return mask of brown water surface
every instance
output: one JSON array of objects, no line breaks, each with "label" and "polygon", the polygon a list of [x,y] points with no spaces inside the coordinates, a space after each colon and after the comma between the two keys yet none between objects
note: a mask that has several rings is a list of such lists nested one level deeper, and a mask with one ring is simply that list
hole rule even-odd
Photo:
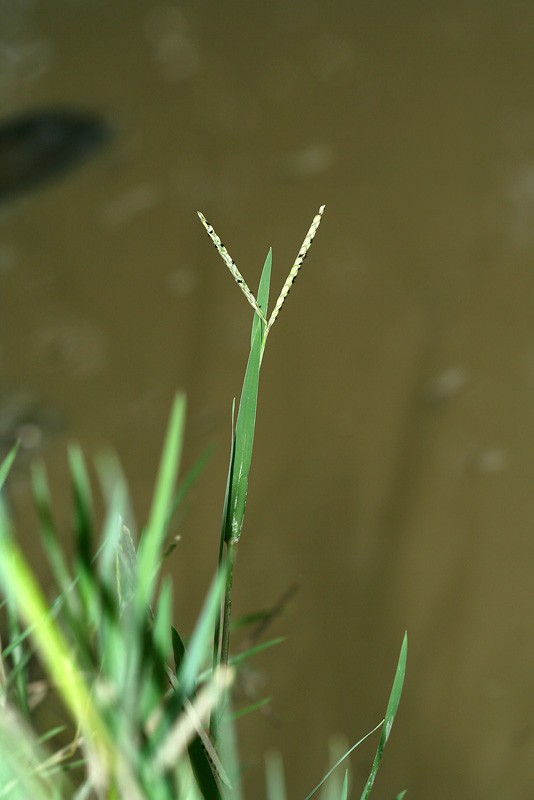
[{"label": "brown water surface", "polygon": [[[287,634],[287,643],[257,660],[261,693],[271,696],[277,724],[257,714],[241,723],[242,747],[250,797],[263,796],[262,755],[268,746],[283,751],[291,797],[304,797],[324,773],[330,733],[343,733],[352,743],[378,722],[383,713],[404,629],[410,635],[406,689],[375,792],[388,798],[404,788],[418,798],[532,798],[534,751],[534,499],[534,59],[534,5],[524,2],[376,3],[167,3],[119,0],[38,0],[0,5],[0,105],[3,116],[49,104],[87,108],[105,115],[115,130],[115,144],[60,182],[0,209],[0,363],[3,392],[25,392],[64,418],[64,429],[43,450],[66,528],[66,440],[78,440],[90,456],[105,443],[115,446],[126,468],[139,520],[143,520],[174,390],[188,391],[187,464],[214,438],[220,445],[198,485],[174,560],[177,624],[190,629],[215,566],[228,451],[231,400],[240,391],[252,314],[208,240],[195,212],[203,210],[254,287],[269,245],[274,247],[273,292],[281,285],[319,204],[327,205],[317,240],[272,333],[264,360],[249,501],[236,575],[235,614],[271,605],[297,579],[302,588],[272,632]],[[35,533],[22,467],[12,493],[30,551]],[[356,796],[375,746],[373,741],[352,756]]]}]

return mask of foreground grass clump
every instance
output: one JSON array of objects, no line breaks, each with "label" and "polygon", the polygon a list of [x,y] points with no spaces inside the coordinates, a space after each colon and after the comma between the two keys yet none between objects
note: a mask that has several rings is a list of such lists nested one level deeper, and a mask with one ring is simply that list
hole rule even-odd
[{"label": "foreground grass clump", "polygon": [[[76,447],[70,450],[70,470],[72,479],[74,556],[69,563],[59,542],[44,470],[37,466],[33,473],[33,490],[42,536],[42,544],[55,585],[56,600],[49,604],[17,543],[14,527],[0,494],[0,584],[10,641],[0,651],[0,797],[15,800],[162,800],[242,798],[229,695],[236,668],[259,647],[233,658],[230,651],[230,627],[235,550],[242,532],[253,443],[260,368],[268,335],[315,236],[324,210],[320,207],[269,318],[267,314],[272,256],[267,255],[256,298],[216,234],[201,214],[201,221],[254,310],[250,351],[237,417],[233,428],[217,570],[187,645],[172,623],[172,582],[161,576],[162,563],[174,546],[169,527],[174,510],[201,468],[202,459],[176,489],[185,423],[185,396],[177,395],[172,409],[148,520],[136,543],[131,533],[127,486],[116,461],[108,456],[97,464],[108,511],[100,533],[95,530],[90,484],[82,455]],[[68,714],[64,726],[39,733],[34,718],[35,685],[30,678],[29,664],[36,654],[47,677],[49,692],[59,697]],[[386,714],[376,756],[361,799],[369,795],[400,700],[406,661],[405,636]],[[267,763],[268,800],[284,800],[285,793],[280,763],[272,758]],[[16,454],[16,447],[0,467],[0,492]],[[337,797],[348,797],[348,778],[346,774]],[[325,777],[355,748],[354,744]]]}]

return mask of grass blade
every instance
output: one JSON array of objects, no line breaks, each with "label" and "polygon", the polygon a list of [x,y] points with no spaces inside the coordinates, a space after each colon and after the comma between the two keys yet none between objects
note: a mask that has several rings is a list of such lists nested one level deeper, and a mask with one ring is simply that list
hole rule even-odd
[{"label": "grass blade", "polygon": [[148,524],[142,534],[138,549],[138,578],[136,600],[137,613],[140,619],[144,618],[150,606],[154,589],[154,578],[161,559],[162,546],[165,538],[166,528],[172,501],[183,441],[186,404],[184,394],[178,394],[174,401],[163,450]]},{"label": "grass blade", "polygon": [[45,469],[43,463],[35,463],[32,468],[32,486],[33,498],[40,525],[43,546],[56,583],[57,589],[67,598],[71,588],[73,580],[68,568],[64,553],[59,543],[56,525],[53,518],[51,501]]},{"label": "grass blade", "polygon": [[89,742],[95,734],[106,748],[111,747],[104,723],[100,718],[92,701],[89,690],[71,648],[53,619],[47,602],[20,550],[13,540],[9,523],[0,510],[0,579],[6,595],[10,597],[16,606],[19,614],[29,626],[34,626],[32,634],[51,677],[76,722],[86,734]]},{"label": "grass blade", "polygon": [[17,454],[20,445],[20,441],[17,441],[15,445],[11,449],[2,462],[0,466],[0,492],[2,490],[8,475],[10,471]]},{"label": "grass blade", "polygon": [[226,577],[224,571],[218,573],[209,590],[186,653],[182,659],[177,674],[178,682],[184,695],[189,698],[195,689],[198,676],[204,663],[207,654],[215,617],[219,610]]},{"label": "grass blade", "polygon": [[73,525],[76,536],[77,557],[78,567],[85,572],[91,570],[92,557],[91,546],[93,538],[92,513],[92,499],[89,479],[81,449],[77,446],[72,446],[69,450],[69,459],[74,498],[74,510],[75,520]]},{"label": "grass blade", "polygon": [[266,772],[267,794],[268,800],[286,800],[286,794],[284,772],[282,759],[278,751],[269,751],[266,756]]},{"label": "grass blade", "polygon": [[231,716],[231,721],[234,722],[239,719],[243,717],[247,716],[264,707],[268,705],[272,702],[272,697],[266,697],[246,707],[232,713]]},{"label": "grass blade", "polygon": [[309,800],[325,782],[339,765],[361,744],[370,736],[382,726],[383,722],[381,722],[353,745],[332,767],[325,775],[317,785],[307,796],[304,800]]},{"label": "grass blade", "polygon": [[345,773],[344,781],[341,796],[341,800],[347,800],[348,792],[348,770],[346,770]]},{"label": "grass blade", "polygon": [[[239,541],[243,524],[254,437],[260,367],[265,326],[256,316],[253,321],[251,337],[251,347],[242,390],[235,431],[235,451],[229,499],[229,512],[226,517],[225,541],[235,543]],[[268,300],[272,260],[272,252],[269,251],[263,268],[258,296],[266,305]]]},{"label": "grass blade", "polygon": [[153,636],[154,648],[162,664],[165,664],[169,659],[172,649],[172,581],[171,576],[166,576],[162,584],[157,601],[153,625]]},{"label": "grass blade", "polygon": [[256,654],[279,644],[285,641],[285,636],[281,636],[254,646],[245,651],[233,656],[229,659],[229,664],[235,667],[239,666]]},{"label": "grass blade", "polygon": [[9,634],[9,640],[13,645],[11,653],[12,671],[9,679],[14,680],[18,708],[21,713],[26,719],[30,720],[30,711],[27,688],[28,676],[28,668],[29,655],[24,652],[24,640],[21,636],[21,631],[16,611],[9,597],[7,600],[7,610]]},{"label": "grass blade", "polygon": [[402,691],[406,667],[407,653],[407,634],[405,633],[402,644],[395,677],[386,712],[382,733],[370,774],[361,796],[361,800],[365,800],[369,797],[383,753],[385,745],[389,737],[398,707]]}]

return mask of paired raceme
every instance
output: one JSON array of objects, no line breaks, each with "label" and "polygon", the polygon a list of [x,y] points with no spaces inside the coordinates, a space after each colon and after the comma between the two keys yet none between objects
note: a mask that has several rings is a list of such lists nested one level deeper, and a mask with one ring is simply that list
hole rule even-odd
[{"label": "paired raceme", "polygon": [[266,315],[268,303],[272,258],[272,251],[268,253],[262,273],[257,298],[252,293],[238,268],[217,234],[201,212],[197,212],[205,228],[229,270],[255,312],[252,329],[250,354],[244,381],[235,432],[232,442],[232,452],[229,476],[229,493],[225,501],[223,532],[223,540],[235,544],[240,539],[246,499],[246,491],[252,453],[259,374],[267,337],[293,284],[310,248],[320,223],[325,206],[322,205],[313,221],[284,284],[268,321]]},{"label": "paired raceme", "polygon": [[305,259],[320,223],[326,205],[322,205],[314,219],[306,236],[295,261],[283,286],[268,322],[264,312],[254,296],[220,238],[201,212],[197,212],[200,219],[205,228],[232,275],[240,287],[248,301],[265,325],[262,343],[262,356],[268,334],[275,321]]}]

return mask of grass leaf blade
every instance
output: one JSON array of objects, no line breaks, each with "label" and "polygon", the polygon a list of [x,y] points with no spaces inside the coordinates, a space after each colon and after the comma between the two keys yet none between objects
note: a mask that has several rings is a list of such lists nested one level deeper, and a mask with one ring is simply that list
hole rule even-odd
[{"label": "grass leaf blade", "polygon": [[316,786],[307,796],[304,800],[309,800],[325,782],[335,770],[358,746],[382,726],[383,722],[381,722],[353,745],[332,767],[324,776]]},{"label": "grass leaf blade", "polygon": [[370,774],[361,796],[361,800],[365,800],[369,797],[383,753],[385,745],[389,737],[398,707],[402,691],[406,667],[407,653],[407,634],[405,633],[402,644],[396,672],[387,708],[380,740]]},{"label": "grass leaf blade", "polygon": [[0,492],[4,485],[12,466],[17,454],[20,445],[20,441],[17,441],[6,456],[2,462],[0,466]]},{"label": "grass leaf blade", "polygon": [[137,610],[140,617],[144,617],[150,605],[154,586],[154,577],[161,558],[161,552],[172,502],[183,442],[186,404],[185,395],[179,393],[174,400],[160,463],[148,524],[142,534],[138,548],[138,576],[136,602]]},{"label": "grass leaf blade", "polygon": [[[256,317],[253,321],[251,339],[251,347],[243,384],[235,431],[235,450],[229,499],[229,513],[226,517],[225,541],[236,543],[240,537],[243,523],[252,455],[255,426],[260,367],[264,343],[265,327],[262,321]],[[272,251],[268,252],[260,281],[258,296],[267,306],[269,294],[272,260]]]},{"label": "grass leaf blade", "polygon": [[208,643],[211,639],[211,634],[215,617],[219,609],[226,576],[224,570],[218,572],[209,590],[187,650],[181,661],[177,674],[178,682],[185,696],[190,697],[195,689],[197,677],[204,662]]}]

